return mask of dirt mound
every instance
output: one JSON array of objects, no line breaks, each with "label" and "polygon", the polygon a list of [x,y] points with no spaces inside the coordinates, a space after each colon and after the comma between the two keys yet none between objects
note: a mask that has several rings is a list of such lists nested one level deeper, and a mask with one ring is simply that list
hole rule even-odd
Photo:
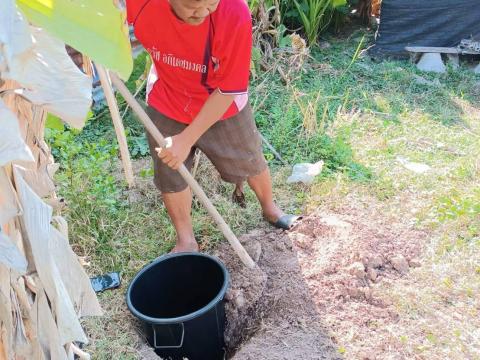
[{"label": "dirt mound", "polygon": [[[225,332],[225,341],[228,349],[235,349],[249,336],[254,332],[259,321],[263,316],[263,312],[267,309],[268,305],[264,297],[267,288],[267,274],[258,267],[250,269],[243,265],[237,256],[231,249],[228,244],[224,244],[218,249],[214,255],[218,256],[226,265],[229,271],[231,279],[229,289],[226,295],[226,302],[225,309],[228,322]],[[251,256],[256,260],[260,257],[261,247],[260,242],[253,239],[249,242],[245,237],[239,239],[243,244]]]},{"label": "dirt mound", "polygon": [[366,209],[348,207],[333,212],[319,211],[308,217],[291,232],[276,231],[268,233],[257,230],[240,238],[252,255],[258,258],[259,268],[253,271],[246,269],[235,257],[227,244],[217,249],[217,254],[226,264],[232,276],[232,282],[226,305],[228,325],[226,335],[227,343],[230,349],[238,349],[232,359],[238,360],[257,359],[337,359],[342,357],[330,335],[333,330],[337,336],[351,336],[352,332],[373,338],[367,353],[354,354],[356,358],[376,358],[370,350],[375,349],[381,354],[385,346],[401,346],[401,344],[383,344],[381,331],[388,331],[385,326],[397,320],[396,310],[388,302],[382,299],[380,288],[384,282],[393,281],[405,275],[409,269],[420,265],[417,259],[425,234],[399,222],[393,222],[380,214],[371,213],[366,216]]},{"label": "dirt mound", "polygon": [[234,355],[233,359],[337,359],[333,344],[324,328],[313,303],[310,299],[309,291],[302,276],[292,243],[286,233],[276,232],[266,234],[262,231],[257,230],[239,238],[253,258],[258,255],[259,267],[252,271],[243,266],[235,257],[227,244],[218,249],[217,254],[226,264],[232,276],[231,289],[227,297],[226,309],[227,317],[226,342],[231,354],[244,340],[253,335],[241,349]]}]

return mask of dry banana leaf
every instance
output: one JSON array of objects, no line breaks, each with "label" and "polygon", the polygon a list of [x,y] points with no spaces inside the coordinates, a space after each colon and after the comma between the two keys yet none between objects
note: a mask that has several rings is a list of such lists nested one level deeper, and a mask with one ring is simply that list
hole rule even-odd
[{"label": "dry banana leaf", "polygon": [[98,301],[95,293],[92,288],[89,278],[80,264],[76,255],[69,246],[68,239],[61,233],[56,228],[52,227],[51,231],[52,235],[51,246],[51,253],[59,271],[63,282],[75,307],[79,317],[88,316],[102,316],[102,310]]},{"label": "dry banana leaf", "polygon": [[20,274],[25,274],[27,269],[27,261],[25,257],[19,250],[15,244],[4,233],[0,232],[0,263],[14,270]]},{"label": "dry banana leaf", "polygon": [[6,359],[13,359],[13,335],[12,331],[13,327],[10,294],[10,270],[4,266],[0,264],[0,343],[2,344],[2,348],[0,348],[0,358],[1,360],[3,355]]},{"label": "dry banana leaf", "polygon": [[19,214],[20,210],[15,190],[12,185],[10,180],[4,167],[0,167],[0,229],[5,224],[10,221],[13,217]]},{"label": "dry banana leaf", "polygon": [[47,298],[43,290],[38,292],[36,298],[33,308],[33,314],[36,321],[36,325],[38,337],[45,358],[51,360],[68,360],[67,354],[63,345],[60,341],[60,335],[56,324],[47,301]]},{"label": "dry banana leaf", "polygon": [[7,108],[3,101],[0,98],[0,166],[4,166],[12,161],[17,161],[21,160],[26,161],[34,161],[33,155],[25,143],[21,134],[17,118],[11,110]]},{"label": "dry banana leaf", "polygon": [[13,349],[16,359],[35,359],[34,348],[30,341],[27,337],[27,334],[24,322],[23,316],[18,299],[13,291],[10,292],[11,298],[12,309],[13,317],[13,341],[14,349]]},{"label": "dry banana leaf", "polygon": [[79,322],[73,306],[58,269],[52,257],[51,250],[51,241],[52,235],[51,230],[52,208],[44,203],[32,190],[23,179],[22,170],[19,166],[14,166],[15,185],[18,191],[19,199],[23,209],[23,214],[21,218],[22,227],[25,229],[26,237],[28,237],[23,239],[30,245],[36,269],[50,301],[54,312],[59,331],[60,343],[64,344],[75,341],[87,343],[87,339]]},{"label": "dry banana leaf", "polygon": [[[27,100],[19,96],[11,94],[4,96],[5,105],[10,109],[14,109],[18,121],[21,134],[27,146],[32,153],[35,162],[21,164],[32,171],[25,174],[25,178],[27,182],[38,195],[43,198],[52,196],[55,190],[55,185],[53,181],[54,172],[58,169],[58,164],[55,164],[49,148],[44,139],[44,132],[46,117],[47,113],[38,106],[33,105]],[[5,91],[20,86],[17,82],[8,80],[0,87],[0,91]]]}]

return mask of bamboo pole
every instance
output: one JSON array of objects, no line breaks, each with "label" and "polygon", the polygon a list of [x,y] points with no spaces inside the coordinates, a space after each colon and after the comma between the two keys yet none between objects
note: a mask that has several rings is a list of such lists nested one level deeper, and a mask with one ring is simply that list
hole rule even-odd
[{"label": "bamboo pole", "polygon": [[196,172],[197,172],[201,157],[201,150],[197,149],[195,153],[195,156],[193,169],[191,173],[194,178],[196,177]]},{"label": "bamboo pole", "polygon": [[[147,83],[147,79],[144,79],[143,81],[136,91],[133,95],[134,98],[138,97],[137,96],[143,89],[146,85]],[[124,110],[121,116],[122,121],[128,111],[129,110],[129,106],[128,103]]]},{"label": "bamboo pole", "polygon": [[121,158],[122,163],[127,183],[129,188],[135,187],[135,183],[130,155],[128,150],[128,146],[124,128],[119,111],[110,79],[109,80],[109,75],[103,66],[97,63],[96,66],[101,83],[110,111],[119,145]]},{"label": "bamboo pole", "polygon": [[[191,188],[193,192],[205,207],[233,248],[236,253],[244,264],[249,268],[254,268],[255,264],[228,225],[211,202],[203,190],[187,169],[183,163],[178,171],[183,178]],[[161,148],[165,146],[165,139],[144,110],[132,95],[121,80],[113,73],[109,73],[113,84],[133,110],[138,116],[145,127]]]}]

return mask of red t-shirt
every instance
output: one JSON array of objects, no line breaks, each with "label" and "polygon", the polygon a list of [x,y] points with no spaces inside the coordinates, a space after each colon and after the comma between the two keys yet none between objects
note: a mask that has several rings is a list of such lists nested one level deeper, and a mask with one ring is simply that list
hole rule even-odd
[{"label": "red t-shirt", "polygon": [[167,0],[127,0],[127,21],[134,26],[135,35],[152,57],[157,78],[148,96],[148,104],[163,114],[180,122],[188,124],[192,122],[211,93],[218,88],[223,94],[235,94],[235,100],[221,119],[225,119],[235,115],[246,105],[247,99],[252,41],[252,27],[251,16],[245,0],[221,0],[216,11],[209,15],[201,25],[195,26],[184,23],[176,17]]}]

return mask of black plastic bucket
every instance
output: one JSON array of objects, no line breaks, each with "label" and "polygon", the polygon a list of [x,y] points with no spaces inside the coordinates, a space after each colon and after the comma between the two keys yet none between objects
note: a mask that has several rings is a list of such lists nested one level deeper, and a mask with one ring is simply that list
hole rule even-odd
[{"label": "black plastic bucket", "polygon": [[211,360],[224,359],[225,355],[224,334],[225,320],[224,303],[224,296],[228,286],[229,275],[223,263],[211,256],[198,253],[179,253],[166,255],[156,260],[141,270],[134,278],[129,286],[127,293],[127,305],[130,310],[144,325],[147,340],[158,355],[165,359],[180,360],[186,358],[190,360]]}]

